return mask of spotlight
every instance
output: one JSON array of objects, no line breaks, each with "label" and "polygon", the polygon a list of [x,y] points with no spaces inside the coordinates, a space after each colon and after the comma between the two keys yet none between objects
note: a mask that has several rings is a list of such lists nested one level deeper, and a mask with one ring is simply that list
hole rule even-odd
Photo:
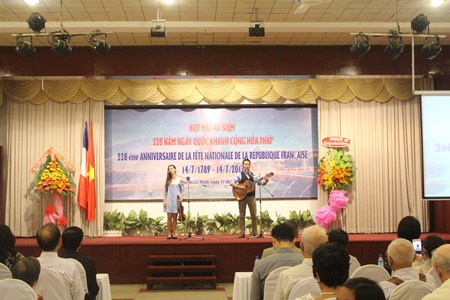
[{"label": "spotlight", "polygon": [[45,28],[45,24],[46,20],[41,14],[34,12],[36,13],[32,13],[30,17],[27,20],[30,29],[34,31],[32,32],[38,33],[43,29]]},{"label": "spotlight", "polygon": [[419,34],[423,33],[427,28],[430,23],[427,16],[424,14],[420,14],[414,18],[411,22],[411,29],[415,32],[413,33]]},{"label": "spotlight", "polygon": [[162,25],[158,24],[154,26],[156,27],[152,27],[151,30],[150,35],[151,37],[155,37],[159,38],[166,37],[166,29]]},{"label": "spotlight", "polygon": [[255,24],[255,26],[253,27],[249,27],[249,36],[254,37],[264,37],[265,35],[265,31],[264,27],[261,26],[261,24]]},{"label": "spotlight", "polygon": [[22,39],[23,38],[18,36],[17,38],[16,47],[16,51],[21,55],[25,57],[30,58],[36,53],[36,48],[31,44],[33,43],[25,41]]},{"label": "spotlight", "polygon": [[438,37],[437,35],[433,38],[435,38],[435,41],[429,42],[429,38],[427,36],[426,40],[426,44],[423,47],[421,51],[424,56],[429,60],[434,59],[442,50],[440,43],[439,35]]},{"label": "spotlight", "polygon": [[360,33],[355,36],[355,38],[350,50],[351,50],[352,53],[360,58],[366,54],[367,54],[371,47],[368,36],[364,34]]},{"label": "spotlight", "polygon": [[[103,55],[107,54],[110,50],[111,48],[110,44],[106,41],[107,34],[100,31],[100,30],[96,29],[90,33],[89,41],[90,47],[92,50],[98,54]],[[103,39],[99,37],[104,36]]]},{"label": "spotlight", "polygon": [[60,32],[54,33],[52,33],[52,40],[51,49],[58,55],[62,57],[66,56],[72,52],[72,49],[69,44],[70,42],[70,36],[66,30],[65,32],[61,33]]},{"label": "spotlight", "polygon": [[402,43],[402,38],[403,37],[399,36],[399,32],[394,30],[390,30],[388,35],[389,39],[389,44],[385,47],[384,51],[391,59],[395,59],[402,53],[404,49],[404,45]]}]

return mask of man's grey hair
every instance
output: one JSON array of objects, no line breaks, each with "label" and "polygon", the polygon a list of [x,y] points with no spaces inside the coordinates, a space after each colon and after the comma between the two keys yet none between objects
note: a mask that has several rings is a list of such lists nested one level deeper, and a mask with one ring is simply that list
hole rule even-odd
[{"label": "man's grey hair", "polygon": [[301,239],[304,246],[304,251],[310,255],[312,255],[313,251],[320,245],[327,242],[327,236],[325,230],[321,227],[317,225],[313,225],[304,229],[304,230],[301,236]]},{"label": "man's grey hair", "polygon": [[410,265],[411,267],[415,257],[415,253],[412,242],[402,238],[397,238],[390,243],[387,249],[387,253],[393,260],[395,264],[406,265]]},{"label": "man's grey hair", "polygon": [[450,244],[444,244],[438,248],[433,251],[432,261],[432,265],[437,267],[437,268],[441,273],[446,274],[450,274]]}]

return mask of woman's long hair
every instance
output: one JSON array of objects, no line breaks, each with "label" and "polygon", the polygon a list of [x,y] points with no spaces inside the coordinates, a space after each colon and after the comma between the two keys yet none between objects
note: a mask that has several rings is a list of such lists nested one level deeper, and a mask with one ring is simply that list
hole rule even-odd
[{"label": "woman's long hair", "polygon": [[0,261],[3,262],[11,255],[13,256],[18,252],[14,249],[15,245],[15,237],[10,229],[7,225],[1,223],[0,228]]},{"label": "woman's long hair", "polygon": [[166,193],[168,191],[168,187],[172,181],[172,175],[169,171],[169,168],[172,166],[176,171],[176,167],[172,164],[168,166],[167,171],[167,176],[165,184],[165,189]]}]

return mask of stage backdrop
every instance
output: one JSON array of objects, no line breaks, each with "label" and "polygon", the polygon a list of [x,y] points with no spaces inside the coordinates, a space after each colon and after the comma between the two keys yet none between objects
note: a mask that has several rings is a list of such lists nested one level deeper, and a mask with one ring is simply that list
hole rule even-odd
[{"label": "stage backdrop", "polygon": [[232,198],[230,184],[236,173],[241,171],[242,159],[247,158],[251,160],[253,173],[262,176],[270,172],[275,172],[266,189],[257,190],[257,197],[282,199],[317,198],[316,174],[318,150],[317,107],[255,107],[240,108],[170,108],[124,109],[108,108],[105,112],[105,152],[106,184],[105,199],[111,201],[149,200],[160,201],[163,195],[163,190],[168,164],[174,164],[177,168],[177,174],[190,180],[185,189],[191,200],[210,200]]}]

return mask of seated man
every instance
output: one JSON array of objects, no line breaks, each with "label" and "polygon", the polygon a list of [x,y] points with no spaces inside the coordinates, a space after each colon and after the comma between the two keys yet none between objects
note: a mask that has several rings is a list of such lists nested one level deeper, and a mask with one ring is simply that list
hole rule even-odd
[{"label": "seated man", "polygon": [[[302,252],[300,248],[296,247],[295,243],[298,233],[298,225],[296,221],[292,220],[286,220],[284,223],[289,225],[293,228],[295,233],[295,237],[292,243],[291,242],[291,247],[294,251],[298,253],[302,256],[302,260],[303,260],[303,256]],[[264,258],[274,253],[275,249],[273,246],[272,247],[266,248],[263,251],[261,258]]]},{"label": "seated man", "polygon": [[263,295],[265,281],[270,272],[280,267],[287,266],[294,266],[299,264],[302,262],[303,256],[292,249],[292,245],[294,242],[297,235],[291,225],[285,223],[274,226],[271,232],[272,236],[272,243],[275,250],[273,254],[258,261],[255,264],[252,275],[252,283],[250,299],[255,300],[263,300]]},{"label": "seated man", "polygon": [[317,225],[313,225],[306,228],[303,232],[301,238],[300,247],[304,256],[303,262],[299,265],[293,267],[280,273],[275,291],[274,300],[283,300],[287,299],[291,290],[298,281],[305,278],[313,277],[312,262],[312,255],[314,250],[320,245],[326,242],[327,237],[324,229]]},{"label": "seated man", "polygon": [[450,244],[445,244],[436,249],[433,253],[432,259],[432,263],[433,267],[437,273],[442,283],[442,285],[431,293],[424,297],[422,300],[445,300],[450,298]]},{"label": "seated man", "polygon": [[388,299],[397,286],[406,281],[413,280],[420,280],[429,284],[432,289],[436,288],[434,279],[431,275],[418,273],[411,267],[415,257],[415,252],[411,242],[402,238],[397,238],[389,244],[386,255],[388,263],[392,270],[391,278],[385,281],[381,281],[379,284],[383,290],[386,299]]},{"label": "seated man", "polygon": [[41,227],[38,231],[36,236],[39,247],[42,251],[41,255],[38,259],[42,268],[48,268],[57,271],[62,277],[70,293],[71,298],[74,300],[84,300],[85,295],[79,272],[75,264],[68,260],[58,257],[57,252],[61,245],[61,236],[59,228],[54,224],[49,223]]},{"label": "seated man", "polygon": [[[333,229],[335,230],[331,230],[328,234],[328,241],[331,243],[335,243],[339,244],[345,248],[346,249],[347,249],[348,243],[349,238],[347,232],[341,229]],[[360,268],[360,264],[357,258],[351,255],[350,256],[350,262],[349,277],[359,266]]]},{"label": "seated man", "polygon": [[[23,258],[14,264],[12,271],[12,278],[21,280],[28,284],[32,288],[36,285],[39,278],[41,268],[39,262],[36,258],[32,257]],[[37,300],[43,300],[42,294],[38,296]]]},{"label": "seated man", "polygon": [[12,270],[12,278],[21,280],[27,283],[30,287],[34,287],[38,280],[41,268],[39,262],[36,258],[32,257],[27,257],[29,258],[24,258],[18,261],[14,266]]},{"label": "seated man", "polygon": [[81,263],[85,269],[87,280],[88,289],[88,293],[85,297],[86,300],[95,300],[99,290],[99,287],[96,280],[96,270],[95,263],[92,259],[85,256],[79,254],[78,251],[81,246],[81,244],[84,234],[81,228],[74,226],[66,228],[62,235],[62,242],[64,250],[59,256],[63,258],[71,258],[75,259]]}]

